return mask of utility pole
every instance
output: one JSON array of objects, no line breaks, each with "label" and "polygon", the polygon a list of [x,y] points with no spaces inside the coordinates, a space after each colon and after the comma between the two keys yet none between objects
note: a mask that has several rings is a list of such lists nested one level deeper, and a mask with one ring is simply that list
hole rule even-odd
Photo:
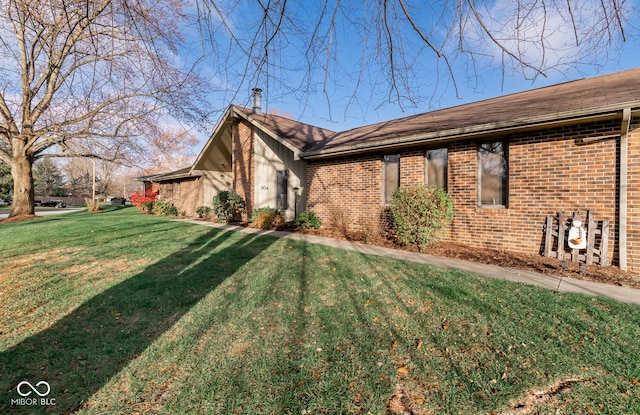
[{"label": "utility pole", "polygon": [[92,188],[92,200],[95,201],[96,197],[95,198],[96,184],[96,163],[94,158],[91,158],[93,165],[93,169]]}]

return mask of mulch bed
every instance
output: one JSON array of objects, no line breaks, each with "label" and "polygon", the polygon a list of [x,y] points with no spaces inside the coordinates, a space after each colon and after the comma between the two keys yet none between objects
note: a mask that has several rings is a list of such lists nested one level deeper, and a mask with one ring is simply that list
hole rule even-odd
[{"label": "mulch bed", "polygon": [[[578,263],[569,262],[567,268],[563,267],[560,260],[539,255],[510,252],[511,251],[482,248],[475,248],[451,242],[439,242],[429,246],[425,253],[435,256],[465,260],[557,276],[566,277],[640,289],[640,277],[624,271],[615,266],[588,265],[584,271],[580,272]],[[340,239],[380,246],[417,252],[417,248],[413,246],[403,246],[390,239],[378,238],[372,240],[363,238],[361,235],[355,234],[342,235],[328,230],[322,229],[303,232]]]},{"label": "mulch bed", "polygon": [[27,221],[39,218],[43,218],[40,216],[33,214],[35,215],[25,215],[17,216],[0,220],[0,224],[11,223],[18,222]]}]

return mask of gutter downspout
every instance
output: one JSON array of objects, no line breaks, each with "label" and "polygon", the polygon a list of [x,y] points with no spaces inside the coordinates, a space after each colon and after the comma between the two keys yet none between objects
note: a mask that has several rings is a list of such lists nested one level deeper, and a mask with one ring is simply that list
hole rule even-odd
[{"label": "gutter downspout", "polygon": [[628,267],[627,262],[627,199],[628,177],[628,136],[631,120],[631,108],[623,108],[620,141],[620,162],[619,181],[620,185],[619,192],[619,236],[618,240],[619,250],[619,263],[620,269],[626,271]]}]

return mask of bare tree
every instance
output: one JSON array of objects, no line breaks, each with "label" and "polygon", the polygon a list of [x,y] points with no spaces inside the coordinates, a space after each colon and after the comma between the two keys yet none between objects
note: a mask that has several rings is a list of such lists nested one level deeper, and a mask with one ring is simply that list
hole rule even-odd
[{"label": "bare tree", "polygon": [[[317,2],[297,0],[261,0],[227,3],[226,9],[217,0],[200,0],[199,5],[217,56],[230,56],[247,63],[235,72],[221,61],[216,73],[225,74],[225,78],[246,81],[243,92],[256,85],[265,86],[266,99],[277,101],[281,95],[296,95],[303,102],[316,92],[324,93],[329,109],[337,101],[351,113],[361,108],[364,113],[382,103],[377,97],[386,94],[387,100],[403,108],[425,104],[449,87],[458,95],[460,82],[478,83],[478,68],[494,67],[504,75],[514,75],[531,80],[569,69],[603,65],[616,56],[622,43],[638,36],[633,21],[638,14],[633,2],[622,0],[385,0],[366,1],[328,0]],[[215,39],[225,39],[227,47]]]},{"label": "bare tree", "polygon": [[[597,65],[637,32],[630,19],[638,14],[633,2],[622,0],[382,0],[368,1],[326,0],[315,3],[301,0],[241,0],[230,2],[214,0],[153,0],[0,0],[0,158],[11,166],[15,192],[11,216],[33,213],[33,161],[43,157],[88,157],[116,160],[141,149],[139,139],[160,124],[159,116],[169,113],[195,124],[216,110],[205,103],[203,94],[212,90],[204,86],[191,64],[184,65],[179,62],[205,63],[210,79],[223,94],[219,98],[229,104],[256,85],[265,87],[267,103],[284,95],[297,97],[303,103],[318,91],[324,94],[330,111],[336,96],[348,96],[340,103],[349,111],[360,109],[364,113],[382,103],[373,98],[385,92],[386,100],[405,108],[432,100],[442,83],[457,90],[460,80],[477,79],[477,66],[494,65],[505,73],[518,73],[531,80],[553,71],[589,63]],[[200,41],[184,60],[183,35],[200,34]],[[79,152],[69,143],[91,141],[88,154]]]},{"label": "bare tree", "polygon": [[86,159],[77,159],[69,162],[62,166],[62,171],[69,186],[69,192],[73,197],[90,198],[92,195],[93,172],[91,160]]},{"label": "bare tree", "polygon": [[140,173],[145,175],[149,174],[173,171],[190,166],[194,161],[197,155],[195,147],[198,143],[197,139],[194,135],[183,129],[169,128],[164,128],[150,134],[148,138],[144,157],[137,164]]},{"label": "bare tree", "polygon": [[[201,120],[202,83],[188,67],[183,70],[175,63],[181,34],[179,26],[186,18],[178,1],[162,0],[147,3],[143,0],[0,0],[0,121],[0,158],[10,165],[14,183],[14,199],[10,216],[33,214],[34,193],[32,171],[34,160],[45,157],[87,157],[116,160],[138,145],[137,139],[142,138],[149,126],[157,125],[161,114],[172,113],[194,121]],[[77,153],[71,144],[77,141],[90,142],[91,153]]]},{"label": "bare tree", "polygon": [[122,168],[120,164],[114,163],[107,160],[97,159],[82,158],[69,160],[62,168],[65,177],[69,187],[69,193],[76,197],[87,198],[93,197],[94,191],[96,196],[105,197],[122,194],[122,186],[119,179]]}]

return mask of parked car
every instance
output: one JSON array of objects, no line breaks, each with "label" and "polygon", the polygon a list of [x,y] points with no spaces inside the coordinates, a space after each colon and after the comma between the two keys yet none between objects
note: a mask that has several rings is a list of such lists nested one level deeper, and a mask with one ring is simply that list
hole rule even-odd
[{"label": "parked car", "polygon": [[116,198],[111,198],[111,205],[125,205],[126,203],[126,199],[124,198],[114,197]]},{"label": "parked car", "polygon": [[53,200],[49,201],[43,202],[39,205],[43,207],[48,207],[63,208],[67,207],[67,204],[64,202],[60,200]]},{"label": "parked car", "polygon": [[41,200],[34,200],[34,206],[41,206],[42,203]]}]

